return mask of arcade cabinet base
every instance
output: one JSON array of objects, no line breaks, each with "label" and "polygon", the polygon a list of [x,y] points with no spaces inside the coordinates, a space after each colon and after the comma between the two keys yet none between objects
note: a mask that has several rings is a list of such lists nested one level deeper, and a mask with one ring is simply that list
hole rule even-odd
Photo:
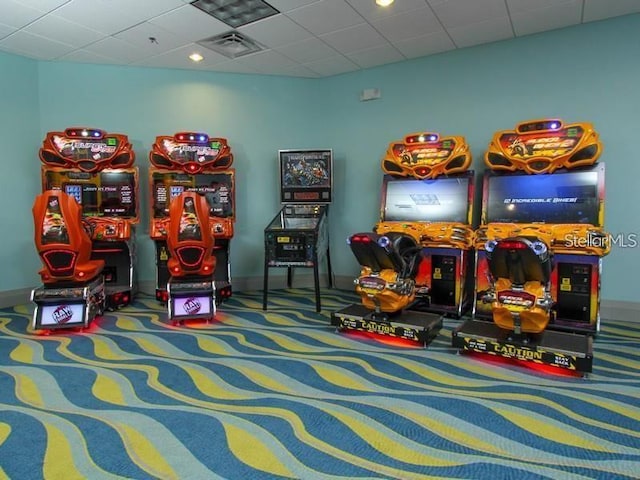
[{"label": "arcade cabinet base", "polygon": [[193,279],[189,280],[170,280],[167,285],[168,299],[168,319],[174,324],[183,324],[185,320],[195,320],[200,319],[209,321],[214,319],[216,312],[215,287],[214,282],[210,279]]},{"label": "arcade cabinet base", "polygon": [[[232,286],[230,282],[223,280],[215,280],[215,287],[214,298],[216,305],[220,305],[221,303],[230,299],[232,295]],[[165,306],[168,302],[169,296],[168,290],[160,288],[156,288],[155,293],[156,300]]]},{"label": "arcade cabinet base", "polygon": [[134,291],[128,287],[105,285],[106,305],[106,309],[109,311],[114,311],[129,305],[133,299],[134,295]]},{"label": "arcade cabinet base", "polygon": [[96,316],[103,315],[105,308],[105,293],[103,276],[100,276],[86,285],[76,285],[60,287],[47,287],[43,286],[33,289],[31,295],[31,301],[35,303],[32,324],[33,330],[46,330],[80,328],[87,328]]},{"label": "arcade cabinet base", "polygon": [[532,340],[524,341],[509,338],[508,332],[489,322],[470,319],[452,332],[452,346],[461,352],[468,351],[483,353],[530,362],[538,364],[549,365],[577,372],[585,376],[592,372],[593,352],[593,337],[586,335],[547,330]]},{"label": "arcade cabinet base", "polygon": [[331,314],[331,325],[335,326],[337,330],[356,330],[415,341],[427,345],[436,337],[443,324],[442,316],[438,314],[405,310],[387,321],[380,319],[373,318],[373,312],[360,304],[353,304]]}]

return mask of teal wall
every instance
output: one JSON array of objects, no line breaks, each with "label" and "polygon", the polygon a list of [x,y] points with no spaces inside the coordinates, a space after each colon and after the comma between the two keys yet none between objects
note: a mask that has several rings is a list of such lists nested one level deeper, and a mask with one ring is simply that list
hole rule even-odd
[{"label": "teal wall", "polygon": [[234,277],[262,275],[264,227],[279,210],[277,151],[282,148],[316,147],[319,129],[326,128],[322,122],[322,101],[311,94],[316,80],[282,77],[223,74],[177,70],[132,68],[46,62],[39,65],[41,108],[40,137],[48,131],[62,129],[73,125],[97,127],[112,132],[126,133],[133,144],[141,177],[142,218],[138,233],[139,259],[139,279],[154,280],[155,261],[153,244],[148,237],[148,153],[156,135],[170,135],[179,131],[202,131],[214,136],[227,138],[234,154],[234,167],[236,171],[236,231],[231,247],[232,273]]},{"label": "teal wall", "polygon": [[[332,216],[334,245],[332,255],[340,273],[356,269],[356,263],[343,241],[351,232],[370,229],[378,217],[381,178],[380,161],[389,143],[411,132],[424,130],[465,136],[474,155],[474,168],[478,171],[484,170],[482,156],[495,131],[513,128],[519,121],[556,116],[568,122],[591,121],[605,143],[601,160],[607,164],[606,180],[605,227],[613,234],[640,235],[640,216],[637,212],[640,199],[640,162],[637,145],[640,108],[640,15],[633,15],[447,53],[326,79],[322,82],[329,118],[335,119],[335,128],[330,136],[336,157],[342,162],[337,180],[338,190]],[[638,301],[637,275],[640,270],[640,244],[634,248],[615,247],[603,263],[602,295],[605,300]],[[380,88],[382,99],[360,103],[359,92],[366,88]]]},{"label": "teal wall", "polygon": [[39,192],[39,185],[37,181],[40,164],[35,153],[41,141],[39,123],[38,84],[38,66],[36,61],[0,52],[0,138],[2,146],[0,153],[0,224],[2,231],[0,235],[0,291],[4,291],[35,284],[40,263],[33,243],[33,230],[30,211],[34,198]]},{"label": "teal wall", "polygon": [[[633,15],[322,79],[308,79],[27,61],[18,57],[1,55],[0,98],[11,107],[0,112],[0,120],[15,146],[11,155],[26,161],[13,168],[20,182],[1,177],[4,205],[20,205],[22,211],[6,210],[0,214],[17,233],[4,241],[10,259],[23,255],[0,276],[0,290],[27,287],[37,283],[37,262],[31,246],[32,227],[28,209],[39,186],[37,149],[45,132],[73,125],[86,125],[128,134],[134,145],[143,179],[147,175],[147,153],[155,135],[193,129],[228,138],[236,157],[237,183],[237,232],[232,243],[232,268],[235,277],[258,277],[262,276],[263,228],[278,209],[276,153],[279,148],[331,147],[335,154],[335,201],[331,208],[332,258],[336,274],[351,276],[357,272],[357,265],[343,240],[357,230],[370,230],[377,220],[381,175],[380,160],[389,142],[416,130],[429,130],[464,135],[473,148],[476,170],[482,170],[481,156],[493,133],[527,119],[553,116],[569,121],[592,121],[606,146],[602,159],[607,163],[606,229],[616,234],[640,234],[640,224],[636,210],[640,163],[636,160],[634,138],[640,106],[640,65],[635,59],[640,48],[640,15]],[[603,299],[636,301],[637,295],[629,272],[640,271],[640,248],[616,248],[604,261]],[[141,280],[152,280],[154,264],[152,244],[148,241],[146,213],[139,230]],[[359,102],[359,92],[366,88],[381,88],[382,99],[370,102]],[[143,183],[143,206],[147,204],[147,184]]]}]

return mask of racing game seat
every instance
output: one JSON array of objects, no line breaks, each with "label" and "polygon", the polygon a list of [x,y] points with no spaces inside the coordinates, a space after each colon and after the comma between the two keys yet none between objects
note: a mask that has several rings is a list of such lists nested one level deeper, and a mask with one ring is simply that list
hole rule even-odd
[{"label": "racing game seat", "polygon": [[366,308],[374,311],[374,315],[387,316],[384,314],[398,312],[415,300],[415,278],[421,258],[421,249],[413,237],[400,233],[390,232],[385,235],[366,232],[353,235],[347,239],[352,251],[362,268],[359,278],[355,280],[356,286],[356,292],[360,295],[362,303]]},{"label": "racing game seat", "polygon": [[205,197],[193,192],[185,192],[171,201],[169,211],[169,224],[167,238],[167,245],[170,255],[168,262],[168,267],[171,277],[175,278],[195,276],[208,277],[212,276],[215,268],[216,260],[212,253],[214,242],[214,238],[210,231],[209,218],[209,207]]},{"label": "racing game seat", "polygon": [[522,236],[487,242],[486,247],[491,280],[491,289],[484,301],[492,302],[493,319],[497,326],[517,334],[538,334],[545,330],[550,320],[551,301],[550,288],[550,279],[552,267],[552,261],[547,244],[535,237],[526,237]]},{"label": "racing game seat", "polygon": [[87,283],[100,275],[104,267],[104,260],[91,260],[92,243],[82,218],[82,209],[74,197],[57,190],[49,190],[37,196],[32,209],[34,218],[35,242],[36,248],[44,266],[39,272],[44,285],[67,283]]}]

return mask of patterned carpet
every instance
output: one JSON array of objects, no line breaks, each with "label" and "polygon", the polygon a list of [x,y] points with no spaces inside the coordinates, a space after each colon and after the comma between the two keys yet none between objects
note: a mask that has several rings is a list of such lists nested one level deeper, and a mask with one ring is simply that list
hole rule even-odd
[{"label": "patterned carpet", "polygon": [[216,322],[168,325],[164,311],[152,298],[143,298],[121,312],[104,315],[87,332],[38,334],[29,330],[30,305],[0,311],[0,479],[209,479],[466,478],[485,479],[640,478],[640,323],[606,322],[595,344],[594,373],[587,379],[534,370],[488,357],[455,354],[451,347],[451,331],[459,321],[447,320],[441,333],[428,349],[383,343],[364,336],[337,333],[329,325],[330,312],[354,301],[354,295],[334,290],[322,291],[323,312],[316,313],[312,290],[294,289],[269,293],[270,310],[262,312],[262,292],[238,293],[219,310]]}]

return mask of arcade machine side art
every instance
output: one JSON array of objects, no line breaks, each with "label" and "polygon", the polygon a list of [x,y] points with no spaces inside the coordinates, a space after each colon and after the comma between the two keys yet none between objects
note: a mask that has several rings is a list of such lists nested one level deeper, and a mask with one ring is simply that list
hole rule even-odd
[{"label": "arcade machine side art", "polygon": [[329,244],[329,234],[328,207],[332,200],[333,174],[333,155],[331,149],[303,150],[279,150],[280,196],[282,208],[265,229],[264,279],[263,294],[263,310],[267,309],[269,277],[269,269],[274,267],[287,268],[287,286],[291,288],[294,267],[313,268],[316,311],[320,313],[321,307],[319,276],[319,264],[326,257],[329,288],[333,286]]},{"label": "arcade machine side art", "polygon": [[149,156],[152,166],[149,170],[150,194],[150,235],[156,246],[156,299],[163,303],[167,303],[169,296],[167,286],[170,276],[168,265],[170,254],[167,245],[170,217],[170,203],[184,192],[195,192],[205,197],[209,206],[209,215],[210,235],[214,238],[213,253],[217,263],[214,274],[216,304],[220,303],[232,295],[230,260],[230,244],[234,234],[235,212],[235,171],[231,167],[233,163],[233,155],[226,139],[211,137],[205,133],[191,132],[179,132],[172,136],[157,136]]},{"label": "arcade machine side art", "polygon": [[471,220],[473,192],[473,172],[468,170],[471,160],[471,153],[463,137],[442,137],[434,132],[411,133],[402,140],[391,143],[382,162],[383,178],[380,221],[375,228],[375,234],[359,234],[349,237],[348,244],[362,267],[359,278],[355,280],[356,288],[362,299],[362,304],[351,305],[332,314],[332,324],[339,330],[357,330],[408,339],[426,344],[434,338],[442,327],[444,315],[460,316],[469,304],[469,290],[467,286],[472,235]]},{"label": "arcade machine side art", "polygon": [[135,155],[127,135],[108,133],[102,130],[86,128],[69,128],[62,132],[51,132],[47,134],[39,153],[42,164],[42,191],[59,190],[74,197],[81,207],[84,223],[88,227],[92,243],[91,259],[104,261],[104,274],[107,309],[112,310],[126,306],[131,302],[137,291],[137,280],[135,228],[139,220],[138,195],[138,168],[133,166]]},{"label": "arcade machine side art", "polygon": [[597,135],[590,124],[582,123],[567,125],[556,119],[523,122],[511,131],[497,132],[485,155],[485,162],[492,171],[486,172],[484,180],[482,225],[476,232],[477,263],[475,316],[453,332],[452,345],[460,351],[472,351],[552,366],[586,375],[593,370],[593,338],[599,325],[599,288],[602,257],[609,252],[608,236],[603,229],[604,183],[604,163],[596,164],[602,148]]}]

